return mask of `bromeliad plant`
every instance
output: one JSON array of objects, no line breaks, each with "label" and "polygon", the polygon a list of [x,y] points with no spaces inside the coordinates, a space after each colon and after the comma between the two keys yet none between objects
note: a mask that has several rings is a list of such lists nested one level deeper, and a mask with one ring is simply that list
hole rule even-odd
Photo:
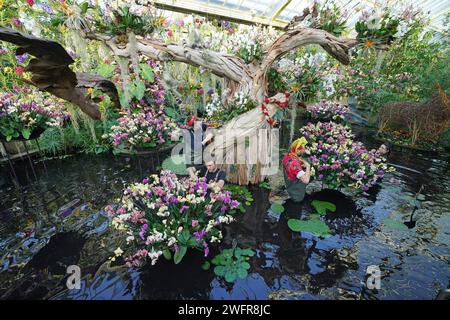
[{"label": "bromeliad plant", "polygon": [[344,120],[346,115],[349,111],[348,106],[343,105],[339,103],[323,100],[318,103],[312,104],[313,105],[308,105],[306,109],[312,119],[323,121],[329,121],[333,120],[334,121],[339,122]]},{"label": "bromeliad plant", "polygon": [[327,94],[329,84],[327,79],[325,70],[330,66],[324,52],[318,52],[301,50],[297,50],[295,54],[288,55],[280,60],[278,63],[277,69],[280,74],[285,87],[293,96],[298,101],[303,101],[307,102],[316,100],[319,95]]},{"label": "bromeliad plant", "polygon": [[[117,207],[107,206],[105,210],[112,218],[112,226],[119,230],[123,230],[127,236],[126,240],[132,252],[125,259],[128,266],[140,266],[146,259],[150,259],[153,266],[162,254],[168,259],[172,258],[177,265],[183,258],[189,248],[195,248],[203,251],[206,258],[209,253],[209,243],[220,242],[222,235],[220,229],[222,224],[228,224],[234,221],[234,215],[240,204],[229,191],[213,190],[208,194],[206,181],[202,180],[197,181],[189,178],[179,178],[173,173],[169,171],[162,171],[160,175],[153,175],[139,183],[133,184],[126,188],[122,198]],[[118,248],[112,260],[123,254],[122,248]]]},{"label": "bromeliad plant", "polygon": [[35,130],[44,130],[49,127],[62,126],[64,122],[69,119],[69,114],[63,108],[64,104],[61,101],[54,98],[49,98],[42,93],[36,90],[23,87],[16,87],[15,91],[0,93],[0,136],[7,141],[18,139],[29,139],[32,134]]},{"label": "bromeliad plant", "polygon": [[393,170],[386,163],[386,159],[378,155],[375,149],[370,151],[366,150],[362,143],[353,141],[354,136],[348,127],[332,122],[319,122],[315,124],[310,123],[300,130],[301,134],[305,137],[308,142],[308,146],[305,151],[309,161],[314,169],[314,176],[331,188],[350,187],[358,189],[367,190],[374,185],[384,176],[386,172]]}]

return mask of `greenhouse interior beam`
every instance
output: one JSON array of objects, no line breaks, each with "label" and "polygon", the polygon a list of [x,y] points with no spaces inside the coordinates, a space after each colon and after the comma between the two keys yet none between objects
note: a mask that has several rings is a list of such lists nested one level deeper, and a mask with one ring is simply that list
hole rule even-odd
[{"label": "greenhouse interior beam", "polygon": [[275,13],[271,18],[271,20],[276,21],[277,18],[285,9],[292,1],[293,0],[287,0]]},{"label": "greenhouse interior beam", "polygon": [[225,19],[233,22],[247,24],[259,24],[281,29],[285,27],[286,23],[256,16],[237,10],[209,4],[209,6],[197,1],[185,0],[181,1],[167,0],[155,0],[154,4],[157,8],[175,12],[190,13],[206,16],[210,16],[221,19]]}]

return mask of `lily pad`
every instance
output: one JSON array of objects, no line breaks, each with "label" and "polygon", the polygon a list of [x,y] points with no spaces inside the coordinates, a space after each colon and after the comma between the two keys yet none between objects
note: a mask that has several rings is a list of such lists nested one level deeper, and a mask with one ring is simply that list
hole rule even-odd
[{"label": "lily pad", "polygon": [[202,264],[201,268],[206,271],[207,270],[211,269],[210,268],[210,262],[206,261]]},{"label": "lily pad", "polygon": [[291,230],[295,232],[308,232],[321,237],[326,237],[330,235],[330,230],[326,223],[321,220],[315,219],[308,220],[304,221],[297,219],[289,219],[288,221],[288,225]]},{"label": "lily pad", "polygon": [[183,155],[173,155],[175,156],[170,156],[162,162],[162,169],[165,170],[169,170],[179,175],[188,175],[187,169],[185,164],[185,160]]},{"label": "lily pad", "polygon": [[381,222],[385,225],[391,228],[404,231],[408,230],[408,227],[403,223],[399,221],[390,218],[386,218]]},{"label": "lily pad", "polygon": [[285,210],[283,206],[279,203],[274,202],[271,206],[271,210],[275,212],[276,213],[281,214]]},{"label": "lily pad", "polygon": [[317,213],[321,215],[325,215],[327,212],[327,210],[334,212],[336,211],[336,207],[333,203],[325,201],[315,200],[311,202],[311,204],[315,209]]}]

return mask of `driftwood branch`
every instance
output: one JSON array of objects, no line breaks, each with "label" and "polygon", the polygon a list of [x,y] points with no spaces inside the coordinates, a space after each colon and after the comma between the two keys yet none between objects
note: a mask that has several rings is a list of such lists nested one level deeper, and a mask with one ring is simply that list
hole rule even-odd
[{"label": "driftwood branch", "polygon": [[75,73],[68,66],[75,62],[61,45],[54,41],[37,38],[6,27],[0,27],[0,40],[2,40],[17,45],[16,54],[22,54],[27,53],[35,57],[29,63],[24,70],[32,74],[30,83],[40,89],[79,106],[82,111],[94,119],[100,119],[101,115],[97,103],[87,96],[87,88],[97,88],[106,92],[116,104],[117,108],[119,105],[118,93],[114,84],[110,81],[99,76],[82,73]]}]

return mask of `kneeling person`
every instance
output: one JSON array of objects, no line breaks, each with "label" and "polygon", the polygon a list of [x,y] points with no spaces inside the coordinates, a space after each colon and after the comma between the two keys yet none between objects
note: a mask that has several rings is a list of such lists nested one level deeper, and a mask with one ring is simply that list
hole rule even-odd
[{"label": "kneeling person", "polygon": [[206,181],[210,189],[217,185],[221,189],[223,189],[225,182],[226,175],[224,171],[219,169],[214,160],[207,160],[204,165],[201,169],[190,173],[191,178],[206,178]]}]

